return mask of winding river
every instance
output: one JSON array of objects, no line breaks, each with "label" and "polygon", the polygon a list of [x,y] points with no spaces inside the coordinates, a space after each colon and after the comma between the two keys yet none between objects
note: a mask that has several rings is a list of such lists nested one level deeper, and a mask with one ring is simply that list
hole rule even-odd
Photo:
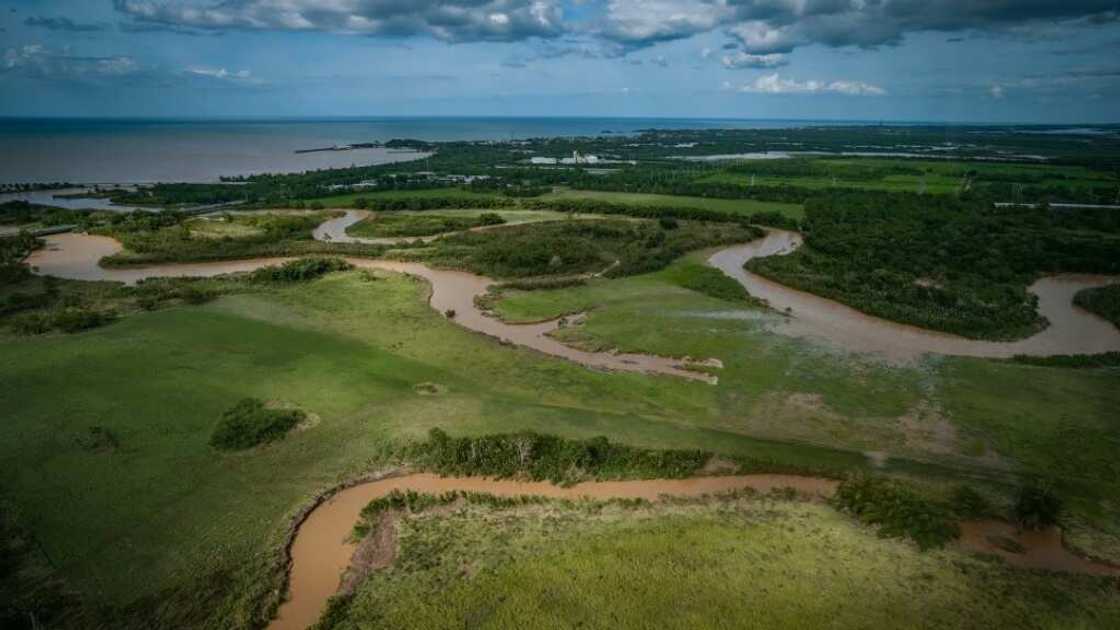
[{"label": "winding river", "polygon": [[[1062,274],[1043,277],[1028,288],[1039,298],[1039,309],[1051,325],[1031,337],[1011,342],[980,341],[876,318],[834,301],[782,285],[745,270],[742,265],[753,258],[790,254],[803,243],[797,232],[769,229],[765,238],[719,250],[710,256],[708,263],[741,283],[751,295],[767,300],[772,307],[791,316],[774,326],[777,333],[822,340],[850,351],[876,354],[895,360],[909,360],[927,353],[949,355],[1000,358],[1022,355],[1090,354],[1120,350],[1120,331],[1109,322],[1073,304],[1073,296],[1082,289],[1103,286],[1120,281],[1116,276]],[[715,376],[691,368],[720,366],[717,361],[696,362],[648,355],[580,351],[557,341],[548,334],[563,324],[562,318],[534,324],[510,324],[489,316],[475,305],[475,297],[486,293],[494,280],[465,272],[434,269],[418,263],[348,258],[356,267],[388,270],[422,277],[432,285],[430,305],[439,312],[455,311],[455,322],[469,329],[597,369],[666,374],[715,383]],[[106,280],[133,283],[146,278],[164,276],[208,276],[247,271],[284,262],[287,258],[277,258],[157,265],[140,268],[102,268],[97,261],[121,250],[121,245],[111,238],[81,234],[62,234],[46,237],[47,247],[33,253],[27,261],[41,274],[81,280]],[[338,242],[372,242],[386,245],[410,239],[359,239],[346,235],[346,228],[367,216],[363,211],[351,211],[325,222],[313,232],[317,239]]]},{"label": "winding river", "polygon": [[[486,294],[494,280],[466,272],[434,269],[420,263],[358,258],[346,258],[355,268],[378,269],[421,277],[431,284],[430,306],[440,313],[455,312],[453,321],[464,327],[496,338],[504,342],[529,348],[593,368],[612,371],[665,374],[715,384],[718,377],[689,367],[719,367],[718,362],[682,359],[630,353],[584,351],[566,345],[547,334],[564,325],[564,318],[529,324],[510,324],[489,316],[476,305],[474,297]],[[97,263],[101,258],[121,251],[121,243],[108,237],[69,233],[45,237],[46,247],[34,252],[27,260],[37,273],[71,279],[113,281],[131,284],[147,278],[177,276],[208,277],[229,273],[250,271],[264,266],[280,264],[292,258],[270,258],[214,262],[162,264],[139,268],[104,268]]]},{"label": "winding river", "polygon": [[908,360],[927,353],[964,356],[1003,358],[1019,355],[1047,356],[1061,354],[1090,354],[1120,350],[1120,331],[1109,322],[1073,304],[1073,296],[1082,289],[1104,286],[1120,281],[1116,276],[1073,274],[1045,276],[1028,287],[1039,299],[1039,310],[1050,322],[1049,327],[1030,337],[1009,343],[975,340],[898,323],[872,316],[834,301],[790,288],[745,270],[742,266],[751,259],[793,253],[802,243],[801,235],[795,232],[773,229],[762,239],[720,250],[709,258],[708,263],[741,283],[751,295],[767,300],[778,311],[788,310],[792,317],[777,327],[777,332],[823,340],[855,352],[879,354],[893,359]]},{"label": "winding river", "polygon": [[[664,497],[699,497],[749,488],[764,493],[781,488],[791,488],[816,500],[825,500],[834,493],[838,482],[829,479],[792,475],[752,475],[701,477],[675,480],[642,480],[587,482],[568,487],[560,487],[547,482],[524,482],[472,477],[441,477],[431,474],[406,474],[364,483],[342,490],[312,510],[296,530],[290,549],[289,599],[282,604],[269,630],[301,630],[315,623],[325,608],[328,599],[339,589],[343,575],[350,565],[357,546],[347,540],[363,509],[369,502],[396,490],[409,490],[436,495],[451,491],[479,492],[503,496],[533,495],[565,499],[589,498],[594,499],[635,498],[656,501]],[[963,551],[998,555],[1014,566],[1098,575],[1120,575],[1120,568],[1082,558],[1063,547],[1060,529],[1052,529],[1039,532],[1020,532],[1005,522],[993,520],[963,522],[961,539],[955,545]],[[1023,547],[1020,553],[1008,552],[1006,541],[1013,541]]]}]

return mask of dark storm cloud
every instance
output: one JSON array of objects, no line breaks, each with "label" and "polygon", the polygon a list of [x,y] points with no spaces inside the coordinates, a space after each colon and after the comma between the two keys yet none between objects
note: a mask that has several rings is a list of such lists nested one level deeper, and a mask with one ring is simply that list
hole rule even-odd
[{"label": "dark storm cloud", "polygon": [[317,0],[198,0],[191,2],[156,2],[152,0],[114,0],[115,9],[139,22],[208,30],[262,30],[317,31],[390,36],[426,35],[448,42],[497,41],[518,41],[534,37],[547,38],[564,33],[563,17],[557,0],[339,0],[327,3]]},{"label": "dark storm cloud", "polygon": [[24,22],[25,26],[36,28],[42,28],[54,31],[77,32],[95,32],[105,30],[105,26],[100,24],[89,24],[77,23],[66,17],[29,17]]},{"label": "dark storm cloud", "polygon": [[930,31],[946,32],[985,31],[1024,27],[1043,22],[1080,22],[1096,24],[1116,21],[1120,14],[1116,0],[611,0],[606,6],[603,36],[633,48],[685,37],[723,27],[736,39],[745,53],[759,55],[788,53],[799,46],[818,44],[833,47],[855,46],[867,48],[898,44],[907,33]]}]

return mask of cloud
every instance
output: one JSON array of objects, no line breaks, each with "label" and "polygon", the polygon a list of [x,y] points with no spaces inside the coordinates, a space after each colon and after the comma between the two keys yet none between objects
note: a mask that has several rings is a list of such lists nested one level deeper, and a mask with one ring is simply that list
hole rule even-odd
[{"label": "cloud", "polygon": [[87,24],[77,23],[66,17],[33,17],[26,18],[24,24],[29,27],[40,28],[54,31],[77,32],[95,32],[105,30],[105,25],[97,24]]},{"label": "cloud", "polygon": [[65,52],[53,51],[39,44],[5,49],[0,65],[0,74],[7,74],[26,78],[86,81],[94,81],[129,76],[139,72],[139,65],[133,57],[125,56],[88,57],[70,55]]},{"label": "cloud", "polygon": [[184,74],[191,78],[211,79],[216,81],[247,85],[259,85],[264,82],[254,77],[249,70],[230,71],[225,68],[216,68],[197,66],[185,69]]},{"label": "cloud", "polygon": [[769,69],[789,65],[788,56],[781,53],[773,53],[760,55],[747,53],[742,51],[736,51],[735,53],[724,55],[721,60],[722,65],[726,68],[731,69],[742,69],[746,68],[757,69]]},{"label": "cloud", "polygon": [[207,30],[260,30],[315,31],[355,34],[394,36],[426,35],[449,42],[492,41],[518,41],[534,37],[549,38],[564,34],[565,24],[558,0],[202,0],[167,2],[148,0],[114,0],[115,9],[138,22]]},{"label": "cloud", "polygon": [[760,55],[790,52],[798,47],[814,44],[836,47],[853,46],[869,48],[899,44],[907,33],[932,31],[949,33],[1049,27],[1056,23],[1078,22],[1088,24],[1112,23],[1120,19],[1120,10],[1115,0],[892,0],[610,0],[605,9],[603,35],[632,48],[690,36],[722,27],[745,53]]},{"label": "cloud", "polygon": [[605,26],[600,30],[603,37],[631,48],[639,48],[660,42],[684,38],[715,29],[734,15],[734,10],[723,0],[712,2],[701,0],[612,0],[607,4]]},{"label": "cloud", "polygon": [[858,81],[835,80],[826,82],[817,80],[799,81],[792,79],[784,79],[777,73],[761,76],[752,82],[741,86],[736,89],[728,81],[723,84],[724,89],[734,89],[739,92],[770,94],[840,94],[852,96],[881,96],[886,94],[886,90],[878,86]]},{"label": "cloud", "polygon": [[993,99],[997,100],[1001,100],[1005,98],[1005,91],[1003,86],[999,84],[992,84],[989,89],[989,94]]}]

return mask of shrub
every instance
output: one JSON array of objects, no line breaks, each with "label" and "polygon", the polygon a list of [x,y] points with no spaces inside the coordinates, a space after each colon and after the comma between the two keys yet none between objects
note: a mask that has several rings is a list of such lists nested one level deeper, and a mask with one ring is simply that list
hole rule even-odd
[{"label": "shrub", "polygon": [[951,505],[955,513],[961,517],[974,519],[982,517],[990,512],[990,506],[987,500],[969,485],[960,485],[955,489],[951,498]]},{"label": "shrub", "polygon": [[446,309],[444,315],[449,319],[453,319],[456,315],[456,311],[453,309]]},{"label": "shrub", "polygon": [[280,439],[306,418],[306,413],[295,409],[269,409],[261,400],[253,398],[245,398],[223,414],[210,439],[211,446],[223,450],[242,450]]},{"label": "shrub", "polygon": [[50,319],[52,327],[68,333],[75,333],[94,328],[110,322],[115,318],[115,313],[108,311],[99,311],[82,307],[65,307],[53,314]]},{"label": "shrub", "polygon": [[312,280],[332,272],[352,269],[352,265],[343,259],[335,257],[309,257],[290,261],[278,266],[269,266],[256,270],[252,275],[253,281],[264,282],[292,282]]},{"label": "shrub", "polygon": [[671,217],[662,217],[658,219],[659,226],[663,229],[668,230],[676,229],[680,226],[677,220]]},{"label": "shrub", "polygon": [[1013,508],[1013,517],[1018,524],[1027,529],[1043,529],[1057,524],[1063,507],[1060,498],[1056,496],[1048,485],[1035,485],[1031,484],[1023,487],[1019,490]]},{"label": "shrub", "polygon": [[879,536],[895,538],[909,537],[923,550],[940,547],[959,536],[960,530],[949,509],[922,497],[915,491],[901,482],[880,477],[858,474],[847,477],[839,486],[833,500],[838,508],[855,516],[862,522],[877,526]]},{"label": "shrub", "polygon": [[529,432],[473,437],[452,438],[440,429],[431,429],[428,441],[415,447],[414,458],[423,465],[442,474],[494,476],[500,478],[523,477],[535,480],[547,480],[560,484],[571,484],[585,479],[634,477],[645,478],[684,478],[697,473],[709,459],[711,454],[696,450],[648,450],[610,443],[604,436],[582,441]]},{"label": "shrub", "polygon": [[22,335],[35,335],[47,333],[51,328],[51,322],[49,317],[42,313],[28,313],[15,316],[9,320],[9,324],[13,331]]}]

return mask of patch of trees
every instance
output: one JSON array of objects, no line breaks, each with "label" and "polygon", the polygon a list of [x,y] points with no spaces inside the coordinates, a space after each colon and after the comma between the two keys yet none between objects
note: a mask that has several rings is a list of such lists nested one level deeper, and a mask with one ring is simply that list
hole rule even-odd
[{"label": "patch of trees", "polygon": [[99,327],[114,321],[117,317],[117,313],[113,310],[99,309],[87,306],[61,306],[49,311],[40,311],[24,313],[9,318],[9,325],[17,334],[30,335],[42,334],[55,330],[67,333],[76,333]]},{"label": "patch of trees", "polygon": [[665,230],[652,223],[611,220],[579,220],[520,225],[492,231],[462,233],[445,237],[430,244],[421,255],[427,260],[439,266],[467,269],[479,274],[502,278],[515,278],[546,275],[559,276],[602,271],[613,277],[637,274],[661,269],[686,252],[716,245],[753,240],[762,233],[756,228],[737,224],[689,222],[674,230]]},{"label": "patch of trees", "polygon": [[1120,367],[1120,352],[1105,352],[1107,353],[1072,355],[1032,356],[1028,355],[1017,355],[1012,358],[1014,362],[1031,365],[1046,367],[1089,368]]},{"label": "patch of trees", "polygon": [[36,223],[46,226],[51,226],[73,224],[80,222],[87,213],[86,211],[70,210],[47,205],[35,204],[21,200],[15,200],[0,204],[0,224],[13,225]]},{"label": "patch of trees", "polygon": [[30,273],[29,268],[23,261],[29,254],[40,246],[41,242],[26,232],[21,232],[15,235],[0,236],[0,286],[10,285],[25,279]]},{"label": "patch of trees", "polygon": [[458,196],[450,195],[446,196],[389,197],[359,198],[354,201],[355,208],[377,211],[420,211],[425,210],[470,208],[475,209],[493,209],[510,208],[518,206],[516,200],[499,197]]},{"label": "patch of trees", "polygon": [[234,451],[247,449],[281,439],[291,430],[306,419],[306,413],[297,409],[268,408],[263,401],[253,398],[245,398],[223,413],[210,438],[210,445],[216,449]]},{"label": "patch of trees", "polygon": [[263,267],[254,271],[251,276],[254,281],[261,282],[303,282],[319,278],[329,273],[353,269],[351,264],[342,258],[332,257],[308,257],[286,262],[281,265]]},{"label": "patch of trees", "polygon": [[522,201],[522,207],[533,210],[548,210],[588,214],[620,215],[640,218],[657,219],[668,218],[693,221],[722,222],[761,225],[786,229],[797,229],[798,222],[778,212],[766,211],[750,214],[735,214],[708,209],[685,206],[630,204],[591,199],[559,199]]},{"label": "patch of trees", "polygon": [[744,287],[739,282],[720,271],[710,266],[692,263],[670,267],[665,273],[667,279],[681,287],[719,299],[734,302],[751,302],[755,304],[761,304],[761,302],[751,297]]},{"label": "patch of trees", "polygon": [[840,484],[833,498],[833,503],[838,509],[851,514],[864,523],[876,526],[881,537],[911,539],[923,550],[938,548],[959,537],[960,529],[953,511],[950,507],[933,501],[923,496],[901,481],[863,474],[856,474],[848,477]]},{"label": "patch of trees", "polygon": [[421,237],[467,230],[473,228],[506,224],[505,219],[497,213],[489,212],[474,216],[418,215],[385,215],[369,218],[349,228],[348,233],[360,236],[389,237]]},{"label": "patch of trees", "polygon": [[1120,283],[1106,286],[1079,291],[1074,297],[1075,304],[1111,322],[1120,329]]},{"label": "patch of trees", "polygon": [[530,432],[454,438],[438,428],[430,431],[427,441],[414,446],[409,454],[412,459],[425,468],[445,475],[482,476],[546,480],[559,484],[572,484],[591,479],[648,478],[682,478],[696,475],[710,458],[710,454],[697,450],[654,450],[637,448],[610,442],[605,436],[586,440],[572,440]]},{"label": "patch of trees", "polygon": [[1010,339],[1030,335],[1045,324],[1036,311],[1037,299],[1026,287],[1041,273],[1062,272],[1120,273],[1120,234],[1092,229],[1100,224],[1096,214],[1055,212],[1046,207],[993,208],[990,203],[977,199],[864,191],[835,191],[807,202],[803,229],[806,245],[795,254],[751,260],[747,265],[752,271],[791,286],[846,303],[862,311],[885,318],[973,338]]}]

